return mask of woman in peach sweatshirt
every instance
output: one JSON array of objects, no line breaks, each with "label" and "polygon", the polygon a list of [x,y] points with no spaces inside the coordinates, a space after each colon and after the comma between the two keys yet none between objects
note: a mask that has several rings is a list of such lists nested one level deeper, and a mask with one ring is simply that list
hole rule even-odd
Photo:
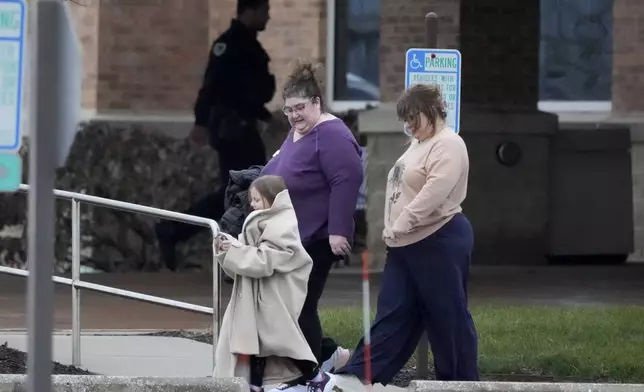
[{"label": "woman in peach sweatshirt", "polygon": [[[468,309],[467,286],[473,241],[472,227],[462,211],[461,205],[466,196],[469,168],[469,161],[466,145],[459,135],[446,125],[446,112],[438,85],[415,85],[406,90],[397,103],[397,114],[404,123],[405,132],[411,139],[409,147],[395,163],[387,178],[383,239],[387,246],[387,258],[377,305],[377,313],[371,328],[372,383],[388,384],[411,357],[423,331],[427,332],[434,358],[437,380],[479,380],[477,361],[477,336],[473,320]],[[352,375],[364,380],[364,348],[362,340],[348,363],[335,373]]]}]

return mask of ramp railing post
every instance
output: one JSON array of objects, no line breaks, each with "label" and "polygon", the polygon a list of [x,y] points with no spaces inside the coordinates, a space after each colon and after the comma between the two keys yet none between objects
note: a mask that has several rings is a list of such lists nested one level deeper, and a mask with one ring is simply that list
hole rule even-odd
[{"label": "ramp railing post", "polygon": [[72,248],[72,335],[72,364],[75,366],[81,366],[81,338],[80,315],[80,289],[76,284],[80,279],[80,247],[81,243],[80,234],[80,202],[76,199],[72,199],[71,204]]},{"label": "ramp railing post", "polygon": [[[212,329],[213,339],[212,350],[213,348],[213,369],[216,365],[216,350],[221,324],[221,317],[222,295],[221,291],[222,275],[221,269],[217,261],[215,249],[213,245],[212,249],[213,259],[213,325]],[[211,227],[212,232],[213,244],[219,234],[218,227]]]}]

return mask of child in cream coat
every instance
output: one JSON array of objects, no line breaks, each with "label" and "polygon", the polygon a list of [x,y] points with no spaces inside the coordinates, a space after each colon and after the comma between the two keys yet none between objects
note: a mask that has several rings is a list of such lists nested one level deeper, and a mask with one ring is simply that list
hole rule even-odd
[{"label": "child in cream coat", "polygon": [[253,211],[245,221],[239,239],[226,235],[221,236],[214,244],[218,262],[226,274],[235,279],[230,302],[223,317],[220,336],[216,350],[215,377],[230,377],[239,375],[240,358],[250,357],[250,383],[252,391],[261,392],[264,385],[281,383],[272,391],[287,391],[330,392],[336,385],[334,376],[320,371],[315,358],[297,322],[307,294],[307,284],[312,265],[312,260],[301,244],[296,216],[289,195],[282,178],[277,176],[262,176],[255,180],[249,188],[250,202]]}]

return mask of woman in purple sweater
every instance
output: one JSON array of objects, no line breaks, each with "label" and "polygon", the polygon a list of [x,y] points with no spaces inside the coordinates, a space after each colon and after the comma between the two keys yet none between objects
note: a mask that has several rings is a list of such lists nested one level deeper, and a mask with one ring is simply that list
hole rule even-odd
[{"label": "woman in purple sweater", "polygon": [[349,351],[339,347],[329,338],[323,338],[322,329],[318,315],[318,303],[333,263],[350,253],[354,230],[354,215],[359,189],[363,180],[363,171],[360,157],[361,149],[351,132],[342,120],[325,111],[321,84],[316,76],[320,69],[307,62],[299,62],[290,75],[282,92],[284,103],[283,111],[287,117],[292,128],[282,146],[264,168],[262,174],[278,175],[284,178],[298,219],[301,240],[314,262],[308,285],[308,294],[299,320],[300,326],[314,354],[325,372],[343,366],[349,357]]}]

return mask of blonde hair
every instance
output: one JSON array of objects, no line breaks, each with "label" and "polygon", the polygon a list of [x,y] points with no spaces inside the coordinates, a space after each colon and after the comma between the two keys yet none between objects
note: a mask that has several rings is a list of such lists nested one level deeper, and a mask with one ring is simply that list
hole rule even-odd
[{"label": "blonde hair", "polygon": [[284,181],[282,177],[274,175],[265,175],[255,179],[251,184],[249,188],[254,188],[271,206],[274,202],[277,195],[281,192],[287,189]]}]

